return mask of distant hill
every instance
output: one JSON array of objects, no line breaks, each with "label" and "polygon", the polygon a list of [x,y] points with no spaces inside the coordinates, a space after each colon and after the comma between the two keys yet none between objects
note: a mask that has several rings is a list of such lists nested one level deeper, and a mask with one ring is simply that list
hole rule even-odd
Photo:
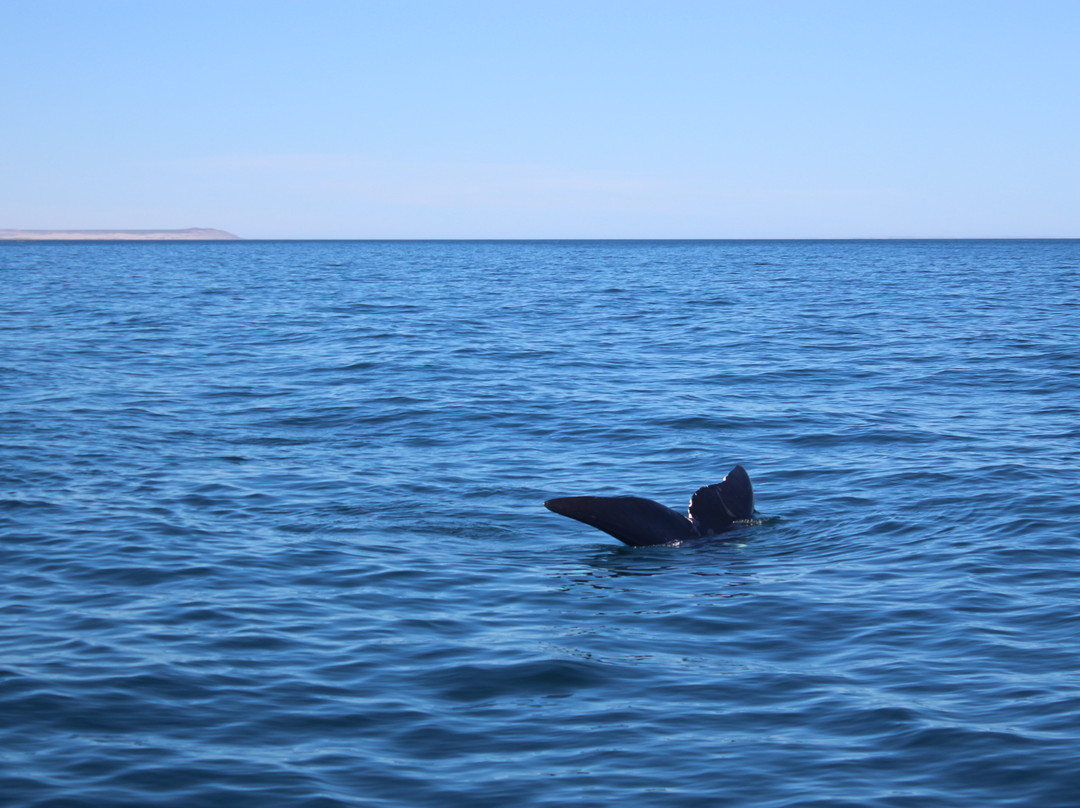
[{"label": "distant hill", "polygon": [[238,236],[221,230],[206,228],[189,228],[177,230],[0,230],[0,240],[239,240]]}]

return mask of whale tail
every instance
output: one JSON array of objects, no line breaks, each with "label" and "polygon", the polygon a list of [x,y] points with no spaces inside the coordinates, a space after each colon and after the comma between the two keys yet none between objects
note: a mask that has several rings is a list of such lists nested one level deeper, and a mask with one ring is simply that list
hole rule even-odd
[{"label": "whale tail", "polygon": [[697,537],[698,533],[688,519],[674,510],[648,499],[630,496],[603,497],[599,496],[559,497],[543,503],[549,510],[585,523],[605,532],[628,545],[643,546],[669,543],[684,539]]},{"label": "whale tail", "polygon": [[691,498],[688,511],[690,520],[701,535],[706,536],[723,531],[736,521],[743,521],[751,519],[754,511],[752,485],[748,474],[741,465],[736,465],[732,471],[719,483],[697,489]]},{"label": "whale tail", "polygon": [[742,465],[738,465],[719,483],[698,489],[690,499],[688,517],[649,499],[630,496],[605,497],[597,496],[564,497],[547,500],[544,504],[549,510],[592,526],[631,546],[666,544],[686,539],[709,536],[724,530],[736,522],[751,519],[754,512],[752,486],[748,475]]}]

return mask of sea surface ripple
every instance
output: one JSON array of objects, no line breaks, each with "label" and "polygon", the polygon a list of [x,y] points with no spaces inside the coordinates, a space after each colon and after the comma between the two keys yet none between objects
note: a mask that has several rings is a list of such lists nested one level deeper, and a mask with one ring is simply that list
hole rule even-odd
[{"label": "sea surface ripple", "polygon": [[[2,243],[0,259],[0,804],[30,808],[134,806],[331,808],[335,806],[1077,806],[1080,795],[1080,241],[660,242],[392,242]],[[721,539],[635,549],[541,507],[553,495],[633,493],[682,509],[693,489],[718,480],[738,461],[752,474],[761,520]]]}]

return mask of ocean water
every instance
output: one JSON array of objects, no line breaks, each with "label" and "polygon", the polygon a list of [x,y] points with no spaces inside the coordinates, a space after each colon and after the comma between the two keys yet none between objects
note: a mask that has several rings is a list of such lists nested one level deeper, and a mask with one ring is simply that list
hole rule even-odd
[{"label": "ocean water", "polygon": [[[7,806],[259,806],[1054,806],[1080,803],[1080,241],[654,242],[0,243],[0,804]],[[737,462],[751,473],[761,519],[718,538],[638,549],[541,507],[549,496],[635,493],[681,509],[695,488],[718,481]]]}]

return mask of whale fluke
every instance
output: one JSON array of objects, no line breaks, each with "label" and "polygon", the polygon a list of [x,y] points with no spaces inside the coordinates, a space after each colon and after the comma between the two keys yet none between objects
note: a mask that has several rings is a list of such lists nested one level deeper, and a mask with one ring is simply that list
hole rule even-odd
[{"label": "whale fluke", "polygon": [[721,482],[698,489],[691,498],[687,517],[650,499],[631,496],[604,497],[600,496],[563,497],[547,500],[544,504],[549,510],[595,527],[631,546],[643,546],[669,543],[686,539],[710,536],[723,531],[734,523],[751,519],[754,513],[752,486],[748,475],[741,465],[737,465]]},{"label": "whale fluke", "polygon": [[688,519],[674,510],[649,499],[630,496],[603,497],[599,496],[580,496],[551,499],[543,503],[549,510],[585,523],[597,528],[631,546],[644,546],[697,537],[699,533]]},{"label": "whale fluke", "polygon": [[737,465],[720,483],[700,488],[691,497],[688,512],[689,518],[694,524],[700,535],[704,536],[718,533],[727,528],[734,522],[748,520],[753,516],[753,494],[752,487],[748,474],[741,465]]}]

